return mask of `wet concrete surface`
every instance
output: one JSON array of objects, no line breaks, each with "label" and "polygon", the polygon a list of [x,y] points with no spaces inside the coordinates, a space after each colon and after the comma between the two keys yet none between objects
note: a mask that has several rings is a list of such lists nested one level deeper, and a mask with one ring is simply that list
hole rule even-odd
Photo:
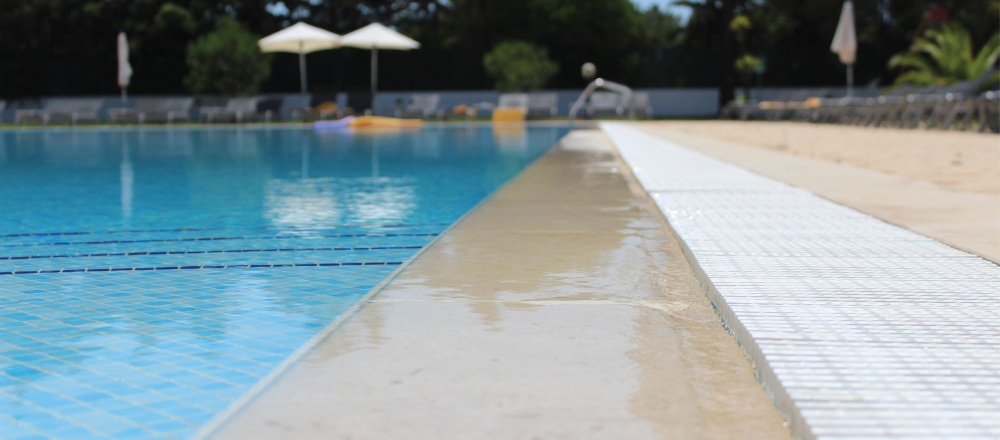
[{"label": "wet concrete surface", "polygon": [[596,130],[576,130],[453,228],[352,317],[217,430],[213,438],[226,439],[723,439],[787,439],[790,434],[755,378],[750,365],[711,307],[668,229],[638,187],[628,178],[605,136]]}]

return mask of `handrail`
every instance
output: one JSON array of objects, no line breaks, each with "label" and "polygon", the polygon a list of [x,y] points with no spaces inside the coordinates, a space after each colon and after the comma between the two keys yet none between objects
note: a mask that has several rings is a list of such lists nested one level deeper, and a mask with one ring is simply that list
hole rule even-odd
[{"label": "handrail", "polygon": [[607,89],[624,95],[624,102],[627,106],[629,114],[629,120],[635,120],[635,110],[632,102],[633,96],[632,89],[625,85],[606,80],[599,78],[590,83],[573,105],[570,110],[569,117],[569,122],[573,121],[576,115],[593,93],[599,88]]}]

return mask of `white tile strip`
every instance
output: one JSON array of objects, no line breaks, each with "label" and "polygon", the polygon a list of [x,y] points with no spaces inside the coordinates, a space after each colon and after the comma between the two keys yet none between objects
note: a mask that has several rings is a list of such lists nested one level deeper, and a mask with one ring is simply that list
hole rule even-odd
[{"label": "white tile strip", "polygon": [[922,439],[1000,439],[1000,266],[801,190],[692,151],[618,123],[602,123],[602,128],[676,231],[696,273],[725,322],[753,362],[762,383],[799,438],[810,439],[918,438]]}]

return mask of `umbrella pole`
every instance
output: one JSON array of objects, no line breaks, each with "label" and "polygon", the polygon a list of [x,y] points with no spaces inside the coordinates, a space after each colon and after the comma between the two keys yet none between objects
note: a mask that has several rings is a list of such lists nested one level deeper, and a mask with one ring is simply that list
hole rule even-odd
[{"label": "umbrella pole", "polygon": [[853,97],[853,63],[847,65],[847,97]]},{"label": "umbrella pole", "polygon": [[305,55],[302,48],[303,44],[301,42],[299,43],[300,49],[299,56],[300,72],[301,94],[303,99],[307,93],[307,83],[306,68]]},{"label": "umbrella pole", "polygon": [[127,106],[126,101],[127,103],[127,88],[122,86],[121,90],[122,90],[121,94],[122,104],[123,108]]},{"label": "umbrella pole", "polygon": [[372,115],[376,115],[375,106],[375,99],[377,87],[377,48],[373,47],[372,51],[371,64],[371,106],[370,110]]}]

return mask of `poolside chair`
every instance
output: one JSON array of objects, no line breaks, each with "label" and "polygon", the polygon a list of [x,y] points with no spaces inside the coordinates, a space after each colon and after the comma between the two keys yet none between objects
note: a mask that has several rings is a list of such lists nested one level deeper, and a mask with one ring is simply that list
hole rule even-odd
[{"label": "poolside chair", "polygon": [[649,93],[645,92],[635,92],[632,97],[632,101],[631,105],[634,110],[634,113],[637,118],[643,118],[647,119],[652,117],[653,113],[653,109],[649,102]]},{"label": "poolside chair", "polygon": [[284,101],[282,98],[278,97],[262,98],[257,102],[256,111],[252,116],[253,118],[267,122],[270,122],[281,119],[281,111]]},{"label": "poolside chair", "polygon": [[53,99],[48,102],[42,110],[19,110],[15,116],[15,125],[32,120],[39,120],[44,126],[51,122],[66,121],[74,125],[79,122],[84,121],[91,121],[95,122],[99,121],[98,113],[104,102],[100,99]]},{"label": "poolside chair", "polygon": [[407,106],[394,112],[397,118],[412,118],[429,119],[432,115],[441,118],[443,112],[439,112],[438,108],[440,100],[440,94],[413,94]]},{"label": "poolside chair", "polygon": [[976,99],[973,95],[996,71],[996,66],[986,71],[978,77],[970,81],[956,83],[943,90],[943,94],[937,101],[926,120],[926,126],[947,129],[954,123],[959,114],[975,108]]},{"label": "poolside chair", "polygon": [[907,94],[914,90],[917,87],[913,85],[903,85],[886,91],[879,96],[874,98],[867,98],[863,106],[858,111],[854,123],[858,125],[866,126],[871,125],[878,126],[892,108]]},{"label": "poolside chair", "polygon": [[285,114],[289,114],[292,119],[296,119],[305,120],[305,113],[309,110],[312,97],[311,95],[294,95],[292,96],[286,96],[282,97],[281,111],[277,113],[283,117]]},{"label": "poolside chair", "polygon": [[156,98],[149,98],[145,99],[138,99],[133,108],[112,108],[107,110],[108,116],[111,123],[117,123],[132,122],[141,123],[145,121],[146,113],[158,110],[162,104],[162,99]]},{"label": "poolside chair", "polygon": [[201,110],[201,116],[207,123],[211,123],[215,121],[233,121],[238,124],[248,121],[262,119],[269,122],[273,116],[273,111],[268,111],[258,112],[257,106],[260,98],[255,97],[251,98],[230,98],[225,107],[203,107]]},{"label": "poolside chair", "polygon": [[305,121],[312,120],[323,120],[335,117],[339,119],[343,117],[343,112],[334,101],[325,101],[313,107],[295,110],[292,111],[293,118]]},{"label": "poolside chair", "polygon": [[916,128],[924,124],[929,127],[935,123],[935,119],[943,119],[945,113],[950,110],[951,103],[958,99],[963,98],[967,94],[972,92],[975,88],[974,81],[965,81],[946,86],[939,87],[922,93],[908,95],[906,105],[897,125],[902,128]]},{"label": "poolside chair", "polygon": [[736,119],[741,114],[746,103],[745,101],[735,100],[735,99],[730,101],[721,108],[719,114],[719,119],[721,120]]},{"label": "poolside chair", "polygon": [[977,130],[981,132],[986,131],[996,133],[1000,133],[1000,91],[992,90],[983,94],[978,101],[979,107],[978,113],[979,123]]},{"label": "poolside chair", "polygon": [[158,108],[144,112],[143,118],[143,122],[165,122],[169,124],[179,120],[190,121],[190,111],[194,103],[194,98],[186,97],[188,98],[166,98],[162,99]]},{"label": "poolside chair", "polygon": [[983,116],[979,112],[983,108],[981,104],[986,100],[988,100],[993,92],[985,92],[977,96],[955,99],[951,103],[946,115],[940,115],[936,107],[931,117],[932,123],[937,122],[937,128],[944,130],[949,130],[954,127],[964,131],[972,127],[974,118],[982,120]]},{"label": "poolside chair", "polygon": [[614,92],[596,92],[591,95],[589,103],[586,109],[587,114],[591,118],[602,115],[609,115],[620,116],[624,113],[624,109],[619,104],[619,94]]},{"label": "poolside chair", "polygon": [[504,109],[522,109],[527,115],[529,98],[527,94],[523,93],[506,93],[499,96],[497,108]]},{"label": "poolside chair", "polygon": [[906,109],[910,102],[912,96],[931,93],[937,90],[940,86],[933,85],[922,87],[902,87],[878,98],[878,107],[872,125],[878,127],[899,126],[902,122]]},{"label": "poolside chair", "polygon": [[558,113],[558,95],[555,93],[529,93],[527,101],[527,118],[540,117],[550,118],[555,117]]}]

